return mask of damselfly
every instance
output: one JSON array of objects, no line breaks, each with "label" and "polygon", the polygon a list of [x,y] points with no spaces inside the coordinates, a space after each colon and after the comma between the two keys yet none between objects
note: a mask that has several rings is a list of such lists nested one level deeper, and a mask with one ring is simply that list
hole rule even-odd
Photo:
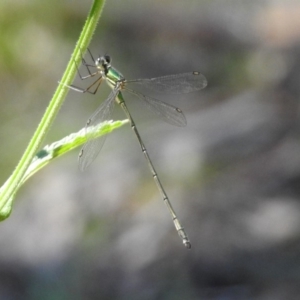
[{"label": "damselfly", "polygon": [[[207,86],[207,81],[205,77],[197,71],[154,78],[144,79],[126,80],[118,70],[111,66],[111,59],[109,55],[99,56],[96,60],[88,49],[88,51],[94,64],[88,64],[82,56],[82,64],[87,68],[88,76],[81,76],[78,69],[79,76],[82,80],[93,77],[98,76],[96,80],[85,89],[71,85],[67,87],[79,92],[95,94],[103,80],[111,87],[112,91],[107,98],[97,109],[88,120],[86,124],[86,128],[97,125],[109,119],[110,119],[115,103],[119,104],[125,113],[137,138],[143,153],[147,161],[154,180],[171,215],[175,227],[186,248],[191,248],[191,244],[188,237],[175,212],[155,169],[131,115],[124,100],[122,92],[125,91],[137,97],[145,102],[149,108],[161,118],[168,123],[177,126],[186,126],[186,119],[183,113],[179,108],[145,95],[130,88],[130,84],[137,84],[154,90],[160,92],[164,92],[176,94],[194,92],[202,89]],[[94,160],[100,151],[105,141],[105,136],[96,139],[92,132],[87,137],[87,142],[83,147],[79,155],[79,168],[84,171]],[[94,67],[94,71],[90,70]]]}]

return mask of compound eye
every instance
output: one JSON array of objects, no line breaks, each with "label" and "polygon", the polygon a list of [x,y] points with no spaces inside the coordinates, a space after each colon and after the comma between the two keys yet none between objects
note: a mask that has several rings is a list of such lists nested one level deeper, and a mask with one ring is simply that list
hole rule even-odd
[{"label": "compound eye", "polygon": [[98,65],[102,64],[102,60],[101,57],[98,57],[96,60],[95,64]]},{"label": "compound eye", "polygon": [[111,57],[109,55],[105,55],[104,57],[106,61],[106,63],[110,64],[111,60]]}]

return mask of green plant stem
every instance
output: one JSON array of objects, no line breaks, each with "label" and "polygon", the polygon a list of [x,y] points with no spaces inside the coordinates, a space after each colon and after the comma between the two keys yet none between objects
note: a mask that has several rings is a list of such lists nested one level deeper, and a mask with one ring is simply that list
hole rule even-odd
[{"label": "green plant stem", "polygon": [[[56,158],[61,156],[67,153],[73,149],[86,143],[88,138],[87,132],[93,132],[93,137],[98,138],[113,131],[114,130],[119,128],[124,125],[129,123],[128,119],[121,121],[109,121],[103,122],[95,126],[84,128],[77,132],[69,135],[60,140],[47,145],[36,154],[31,163],[27,169],[19,184],[18,188],[26,182],[29,178]],[[8,216],[0,212],[0,221],[4,220]],[[8,202],[8,207],[9,205],[11,211],[11,204],[15,195],[15,193]],[[0,189],[0,193],[3,188],[5,188],[5,183]],[[5,207],[3,211],[6,211]]]},{"label": "green plant stem", "polygon": [[[0,212],[2,219],[8,217],[11,211],[11,203],[8,203],[17,190],[22,179],[33,158],[41,145],[46,134],[49,130],[69,90],[60,83],[41,121],[28,146],[13,173],[5,184],[0,195]],[[94,0],[94,1],[74,51],[71,57],[65,72],[61,80],[64,84],[69,85],[73,80],[76,74],[76,67],[74,63],[80,60],[80,51],[85,52],[95,30],[106,0]]]}]

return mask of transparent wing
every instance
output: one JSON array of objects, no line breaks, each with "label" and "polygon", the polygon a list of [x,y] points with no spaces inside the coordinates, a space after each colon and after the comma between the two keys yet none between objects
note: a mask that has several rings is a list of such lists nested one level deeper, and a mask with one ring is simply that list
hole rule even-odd
[{"label": "transparent wing", "polygon": [[164,92],[178,94],[183,93],[187,93],[200,90],[207,86],[207,81],[204,75],[196,71],[192,72],[186,73],[164,76],[155,78],[146,79],[126,80],[124,84],[136,84],[141,85],[158,92]]},{"label": "transparent wing", "polygon": [[112,113],[114,107],[115,99],[120,89],[117,88],[112,91],[108,97],[98,108],[94,113],[88,120],[86,125],[86,129],[87,141],[81,150],[79,156],[79,170],[83,171],[92,163],[99,153],[106,139],[106,135],[99,138],[95,138],[96,133],[90,133],[90,128],[99,124],[109,119]]},{"label": "transparent wing", "polygon": [[130,89],[126,88],[124,90],[134,95],[143,100],[145,101],[143,101],[147,106],[147,108],[151,110],[153,112],[160,118],[166,122],[172,125],[184,127],[187,124],[186,119],[183,113],[180,109],[176,107],[156,99],[149,97]]}]

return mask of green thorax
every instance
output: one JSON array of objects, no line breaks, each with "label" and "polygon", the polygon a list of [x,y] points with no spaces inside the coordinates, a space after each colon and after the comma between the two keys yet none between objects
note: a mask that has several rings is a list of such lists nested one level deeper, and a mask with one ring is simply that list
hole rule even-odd
[{"label": "green thorax", "polygon": [[123,76],[119,71],[112,67],[110,67],[106,75],[107,80],[111,82],[112,83],[117,83],[115,82],[120,81],[124,80],[124,77]]}]

